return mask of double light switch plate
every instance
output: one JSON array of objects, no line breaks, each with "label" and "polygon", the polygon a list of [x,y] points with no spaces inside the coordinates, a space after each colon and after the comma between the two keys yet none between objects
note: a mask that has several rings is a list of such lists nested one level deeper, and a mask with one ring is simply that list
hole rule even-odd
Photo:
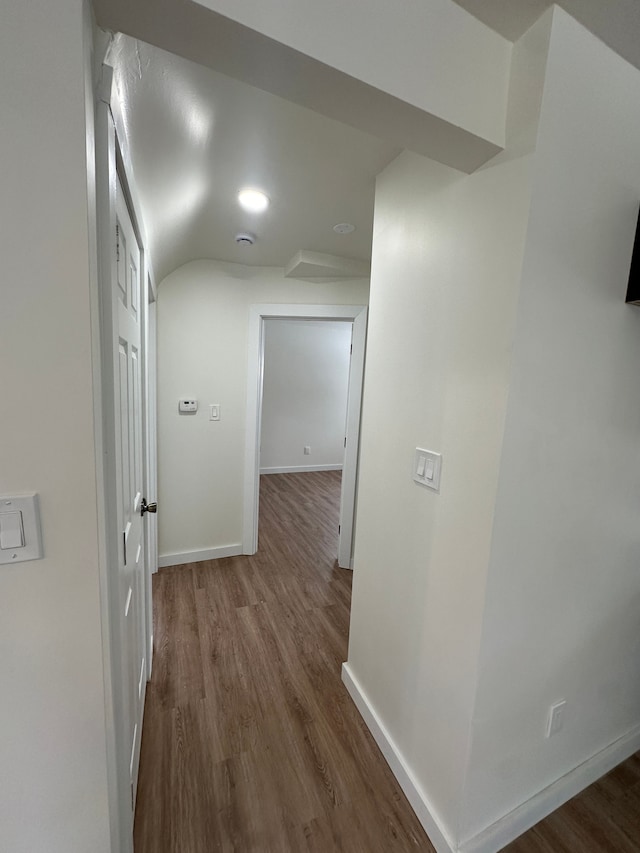
[{"label": "double light switch plate", "polygon": [[0,564],[14,563],[42,558],[43,554],[41,537],[38,498],[37,494],[28,494],[19,496],[6,496],[0,497]]},{"label": "double light switch plate", "polygon": [[441,454],[417,447],[415,451],[413,474],[413,479],[418,483],[434,490],[438,492],[440,485],[440,479],[442,460]]}]

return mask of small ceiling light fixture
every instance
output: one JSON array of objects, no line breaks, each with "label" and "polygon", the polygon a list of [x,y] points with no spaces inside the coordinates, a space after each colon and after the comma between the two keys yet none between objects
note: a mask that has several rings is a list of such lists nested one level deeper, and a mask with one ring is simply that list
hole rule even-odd
[{"label": "small ceiling light fixture", "polygon": [[340,223],[333,226],[334,233],[343,234],[347,234],[351,233],[356,230],[355,225],[348,223]]},{"label": "small ceiling light fixture", "polygon": [[238,199],[241,206],[247,211],[253,213],[261,213],[265,211],[269,205],[270,201],[266,194],[259,190],[251,188],[243,188],[238,194]]},{"label": "small ceiling light fixture", "polygon": [[247,232],[241,232],[236,235],[235,240],[238,245],[245,246],[250,246],[255,243],[256,237],[254,234]]}]

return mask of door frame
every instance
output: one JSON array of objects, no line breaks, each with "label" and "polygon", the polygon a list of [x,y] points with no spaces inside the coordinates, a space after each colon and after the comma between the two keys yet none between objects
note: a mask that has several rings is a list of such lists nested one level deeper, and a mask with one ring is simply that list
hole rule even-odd
[{"label": "door frame", "polygon": [[[147,264],[143,262],[143,270],[147,272],[145,284],[143,288],[145,307],[142,332],[143,374],[143,479],[145,495],[150,502],[156,501],[157,491],[157,291]],[[147,680],[151,679],[153,659],[153,622],[152,577],[158,568],[157,514],[146,513],[144,537],[146,621],[145,634],[147,670]]]},{"label": "door frame", "polygon": [[352,350],[349,374],[349,392],[347,404],[345,447],[342,477],[338,563],[341,568],[352,568],[353,552],[353,535],[358,465],[359,440],[367,319],[367,306],[359,305],[265,304],[253,304],[249,310],[247,402],[244,491],[243,536],[243,553],[249,555],[256,553],[258,545],[260,443],[264,368],[264,322],[269,319],[318,319],[350,321],[353,325]]}]

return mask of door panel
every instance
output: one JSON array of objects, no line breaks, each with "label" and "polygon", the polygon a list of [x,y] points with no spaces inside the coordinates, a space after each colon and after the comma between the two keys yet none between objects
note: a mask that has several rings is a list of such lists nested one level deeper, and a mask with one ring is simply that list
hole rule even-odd
[{"label": "door panel", "polygon": [[129,753],[129,767],[133,807],[135,800],[146,679],[140,677],[146,670],[143,521],[140,511],[143,491],[142,438],[142,373],[140,367],[140,357],[142,333],[139,307],[141,303],[141,255],[129,215],[121,185],[118,180],[116,199],[117,276],[116,293],[119,363],[117,398],[120,402],[116,414],[120,439],[120,478],[118,522],[122,535],[123,549],[118,587],[121,612],[121,630],[123,661],[125,732]]},{"label": "door panel", "polygon": [[120,458],[121,480],[120,500],[123,517],[128,517],[130,512],[129,501],[130,490],[129,473],[129,463],[128,456],[129,450],[128,427],[128,347],[126,341],[119,340],[119,390],[120,404],[118,413],[120,430],[121,448]]}]

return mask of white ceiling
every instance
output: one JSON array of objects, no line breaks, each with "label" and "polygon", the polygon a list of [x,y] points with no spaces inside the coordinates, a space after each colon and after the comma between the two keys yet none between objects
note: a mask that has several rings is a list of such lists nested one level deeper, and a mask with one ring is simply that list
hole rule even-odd
[{"label": "white ceiling", "polygon": [[[149,238],[155,273],[158,280],[188,260],[209,258],[254,265],[285,266],[300,249],[359,259],[370,259],[375,177],[401,150],[368,134],[125,35],[116,35],[107,60],[113,64],[130,155]],[[245,185],[262,189],[272,199],[267,213],[258,216],[245,213],[237,202],[237,191]],[[248,230],[258,237],[252,248],[235,244],[235,234]],[[347,221],[357,227],[352,234],[336,235],[332,226]]]},{"label": "white ceiling", "polygon": [[[127,139],[158,281],[187,261],[204,258],[266,266],[286,266],[297,251],[321,252],[356,259],[370,259],[375,175],[401,151],[398,146],[221,73],[119,33],[114,39],[108,59],[115,67]],[[560,0],[560,5],[624,57],[640,68],[640,0]],[[515,40],[552,4],[546,0],[455,0],[463,8],[508,39]],[[120,19],[125,27],[132,7],[143,18],[129,23],[143,33],[158,25],[158,14],[143,17],[147,6],[116,0],[94,0],[99,20],[116,29]],[[272,200],[271,208],[261,217],[246,215],[236,203],[237,190],[247,185],[263,189]],[[247,230],[258,235],[254,247],[236,246],[235,234]],[[337,236],[331,228],[338,222],[353,222],[356,232]],[[246,55],[242,72],[246,74]]]},{"label": "white ceiling", "polygon": [[[640,0],[557,0],[557,4],[633,65],[640,68]],[[553,3],[548,0],[453,0],[459,5],[495,31],[512,41],[520,37],[540,16]]]}]

